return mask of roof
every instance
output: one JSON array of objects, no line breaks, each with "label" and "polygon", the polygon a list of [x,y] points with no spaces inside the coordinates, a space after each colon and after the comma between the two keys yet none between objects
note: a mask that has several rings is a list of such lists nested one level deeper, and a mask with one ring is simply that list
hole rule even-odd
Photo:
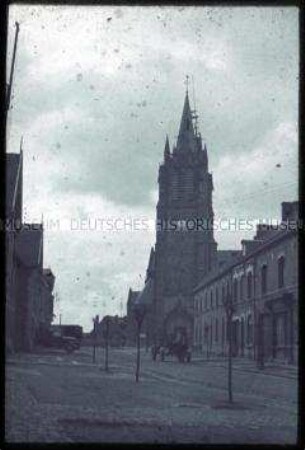
[{"label": "roof", "polygon": [[151,247],[150,258],[149,256],[149,261],[146,273],[146,281],[151,277],[152,277],[154,272],[155,266],[155,252],[154,247]]},{"label": "roof", "polygon": [[24,224],[22,229],[18,233],[16,241],[16,250],[17,256],[23,265],[27,267],[36,267],[42,265],[42,257],[43,235],[43,231],[42,224]]},{"label": "roof", "polygon": [[236,261],[236,258],[240,257],[242,253],[240,250],[218,250],[217,253],[218,266],[223,266],[234,261]]},{"label": "roof", "polygon": [[21,155],[14,153],[7,153],[5,157],[6,171],[6,217],[8,218],[14,207],[15,195],[16,190],[17,190],[19,174],[19,169],[21,161]]},{"label": "roof", "polygon": [[241,256],[232,261],[231,261],[219,270],[219,268],[214,270],[207,274],[205,278],[199,283],[195,287],[193,291],[195,292],[199,290],[217,279],[223,276],[235,267],[245,262],[271,245],[283,239],[295,236],[297,234],[297,230],[293,229],[287,229],[285,230],[279,230],[276,236],[274,236],[270,239],[263,241],[261,245],[257,248],[250,252],[245,256]]},{"label": "roof", "polygon": [[143,289],[137,297],[134,303],[136,305],[140,305],[149,306],[152,304],[153,300],[154,282],[152,278],[149,278],[145,285]]}]

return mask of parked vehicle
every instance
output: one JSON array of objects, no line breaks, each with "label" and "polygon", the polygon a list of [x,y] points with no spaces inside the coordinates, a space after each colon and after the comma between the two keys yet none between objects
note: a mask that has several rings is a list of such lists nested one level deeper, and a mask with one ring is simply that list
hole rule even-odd
[{"label": "parked vehicle", "polygon": [[43,344],[48,347],[59,348],[65,349],[68,354],[80,348],[83,332],[81,326],[75,325],[51,325],[49,329],[45,334],[43,338]]}]

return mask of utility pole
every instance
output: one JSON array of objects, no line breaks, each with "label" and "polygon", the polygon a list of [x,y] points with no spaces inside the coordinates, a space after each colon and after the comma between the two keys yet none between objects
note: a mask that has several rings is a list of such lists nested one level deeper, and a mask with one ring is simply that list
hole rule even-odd
[{"label": "utility pole", "polygon": [[11,94],[12,88],[13,79],[15,62],[18,38],[19,30],[19,24],[16,20],[15,24],[16,28],[15,35],[13,53],[10,74],[9,82],[7,86],[6,103],[6,112],[7,114],[10,107]]},{"label": "utility pole", "polygon": [[93,363],[97,362],[96,361],[96,350],[97,332],[97,328],[99,321],[99,317],[97,314],[93,319]]}]

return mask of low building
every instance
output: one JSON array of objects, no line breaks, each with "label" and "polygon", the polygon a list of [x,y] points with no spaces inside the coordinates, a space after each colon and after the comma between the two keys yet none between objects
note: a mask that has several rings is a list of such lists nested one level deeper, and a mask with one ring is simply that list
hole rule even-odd
[{"label": "low building", "polygon": [[106,338],[108,332],[108,342],[109,346],[114,347],[121,347],[125,346],[127,339],[127,332],[126,334],[127,326],[127,317],[119,317],[118,315],[114,316],[107,315],[103,317],[103,319],[96,324],[94,328],[91,332],[92,342],[98,345],[105,345]]},{"label": "low building", "polygon": [[43,268],[43,224],[24,224],[18,235],[16,241],[16,275],[15,286],[16,290],[15,333],[15,348],[19,351],[32,351],[35,345],[39,343],[40,337],[49,327],[53,319],[53,296],[52,292],[54,287],[55,278],[51,270]]},{"label": "low building", "polygon": [[133,291],[129,289],[127,304],[127,345],[134,346],[136,345],[137,335],[137,324],[136,309],[140,306],[143,310],[143,320],[141,324],[141,336],[145,343],[146,347],[150,346],[153,342],[154,336],[153,304],[155,283],[155,251],[152,247],[146,272],[145,285],[141,291]]},{"label": "low building", "polygon": [[232,346],[233,356],[247,357],[256,359],[261,358],[265,360],[280,360],[292,363],[296,361],[298,339],[297,335],[298,325],[298,234],[297,230],[298,210],[298,202],[282,202],[282,220],[278,227],[259,223],[254,240],[242,240],[242,250],[235,261],[229,260],[212,272],[199,283],[194,291],[194,348],[205,353],[207,357],[225,355],[228,351],[228,299],[233,308],[232,325]]}]

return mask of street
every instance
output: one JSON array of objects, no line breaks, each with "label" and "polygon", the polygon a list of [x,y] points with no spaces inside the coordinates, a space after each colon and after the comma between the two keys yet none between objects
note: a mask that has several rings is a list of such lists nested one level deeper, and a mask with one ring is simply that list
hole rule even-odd
[{"label": "street", "polygon": [[262,373],[256,369],[253,360],[233,361],[233,407],[227,403],[227,361],[204,361],[202,357],[194,358],[190,364],[182,364],[171,358],[164,362],[152,362],[150,353],[141,349],[141,366],[139,383],[135,382],[136,350],[131,348],[121,349],[109,348],[109,372],[104,371],[104,349],[98,348],[96,354],[96,364],[92,364],[92,348],[85,347],[70,355],[58,350],[42,350],[33,354],[22,354],[9,356],[6,366],[6,442],[100,442],[229,443],[295,443],[297,434],[297,371],[295,367],[267,367]]}]

